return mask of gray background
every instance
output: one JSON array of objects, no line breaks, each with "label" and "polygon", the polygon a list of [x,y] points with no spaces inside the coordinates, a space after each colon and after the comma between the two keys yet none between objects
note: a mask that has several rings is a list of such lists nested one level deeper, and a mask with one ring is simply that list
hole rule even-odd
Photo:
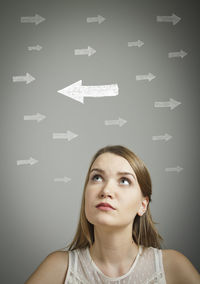
[{"label": "gray background", "polygon": [[[153,183],[153,193],[150,207],[154,221],[165,241],[164,249],[175,249],[186,255],[198,270],[200,266],[199,233],[199,92],[199,1],[129,0],[111,0],[107,1],[87,0],[60,1],[41,0],[8,1],[1,1],[1,31],[0,136],[0,194],[1,248],[0,283],[23,283],[47,255],[53,251],[64,247],[72,240],[77,226],[84,181],[92,155],[101,147],[110,144],[121,144],[128,147],[144,160],[150,172]],[[57,91],[79,80],[83,80],[83,85],[100,85],[117,83],[119,87],[119,95],[115,97],[89,98],[82,104],[57,92]],[[174,110],[154,107],[154,101],[168,101],[170,97],[182,103]],[[24,16],[33,16],[38,14],[47,20],[38,25],[21,23],[20,18]],[[171,15],[174,13],[182,19],[175,25],[155,21],[157,16]],[[53,133],[69,131],[79,135],[70,141],[52,139]],[[37,79],[29,84],[22,82],[14,83],[11,77],[28,73]],[[89,47],[95,48],[96,52],[93,56],[74,56],[74,50]],[[24,115],[32,115],[38,112],[45,115],[46,119],[40,122],[24,120]],[[121,127],[116,125],[106,126],[104,120],[116,120],[120,117],[128,122]],[[182,50],[188,53],[184,58],[168,59],[168,53]],[[30,158],[38,159],[38,163],[34,165],[17,166],[17,161]],[[102,24],[94,23],[87,23],[86,18],[101,15],[106,19]],[[135,76],[150,73],[157,77],[151,81],[137,81]],[[153,141],[152,136],[165,134],[169,134],[173,137],[168,141]],[[128,43],[137,40],[145,42],[142,47],[128,47]],[[166,172],[164,168],[178,166],[184,169],[180,172]],[[72,179],[67,183],[55,182],[54,178],[66,176]],[[34,46],[38,44],[42,46],[42,51],[29,51],[27,46]]]}]

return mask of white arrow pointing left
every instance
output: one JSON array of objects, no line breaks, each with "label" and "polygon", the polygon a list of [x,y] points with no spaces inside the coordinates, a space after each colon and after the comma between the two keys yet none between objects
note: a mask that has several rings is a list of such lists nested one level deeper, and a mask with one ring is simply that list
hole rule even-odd
[{"label": "white arrow pointing left", "polygon": [[33,165],[39,162],[38,161],[38,160],[35,159],[31,157],[27,160],[19,160],[17,161],[17,165]]},{"label": "white arrow pointing left", "polygon": [[113,96],[117,96],[119,92],[119,89],[117,84],[106,85],[92,86],[82,86],[82,80],[81,80],[65,88],[58,91],[58,93],[60,93],[73,99],[78,101],[82,103],[84,103],[84,97],[102,97],[107,96],[105,97]]},{"label": "white arrow pointing left", "polygon": [[28,73],[27,72],[25,76],[13,76],[13,82],[26,82],[26,84],[28,84],[36,79]]}]

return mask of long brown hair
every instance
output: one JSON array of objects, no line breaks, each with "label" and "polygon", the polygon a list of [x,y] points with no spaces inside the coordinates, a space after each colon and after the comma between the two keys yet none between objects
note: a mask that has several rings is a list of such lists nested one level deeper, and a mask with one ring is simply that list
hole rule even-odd
[{"label": "long brown hair", "polygon": [[97,157],[102,154],[108,152],[121,156],[127,160],[133,169],[135,173],[142,193],[144,197],[148,196],[149,200],[146,212],[142,216],[136,215],[133,223],[132,232],[132,237],[134,241],[137,245],[143,245],[145,248],[150,246],[161,249],[162,247],[161,242],[163,242],[163,239],[158,232],[155,226],[157,223],[152,220],[149,204],[152,200],[151,198],[152,192],[152,184],[150,175],[143,161],[136,156],[132,151],[125,147],[121,145],[109,145],[102,148],[96,152],[91,161],[90,165],[85,181],[84,188],[81,205],[79,221],[74,239],[72,241],[67,247],[68,250],[72,250],[84,248],[89,247],[94,243],[94,225],[89,222],[86,217],[85,212],[85,192],[86,188],[89,178],[89,174],[92,166]]}]

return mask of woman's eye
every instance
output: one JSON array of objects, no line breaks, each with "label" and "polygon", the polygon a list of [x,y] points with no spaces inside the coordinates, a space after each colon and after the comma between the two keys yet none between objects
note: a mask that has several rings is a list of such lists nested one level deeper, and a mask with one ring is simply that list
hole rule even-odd
[{"label": "woman's eye", "polygon": [[99,175],[95,175],[92,177],[92,180],[97,181],[99,180],[95,179],[101,176]]},{"label": "woman's eye", "polygon": [[[95,175],[92,177],[92,181],[99,181],[99,177],[101,181],[102,177],[99,175]],[[123,182],[123,184],[129,185],[132,183],[128,180],[130,179],[125,178],[121,178],[122,181],[126,181],[124,182],[126,183]]]},{"label": "woman's eye", "polygon": [[[123,178],[120,180],[123,180],[127,182],[128,182],[129,186],[131,183],[127,178]],[[125,184],[125,183],[124,182],[124,184]]]}]

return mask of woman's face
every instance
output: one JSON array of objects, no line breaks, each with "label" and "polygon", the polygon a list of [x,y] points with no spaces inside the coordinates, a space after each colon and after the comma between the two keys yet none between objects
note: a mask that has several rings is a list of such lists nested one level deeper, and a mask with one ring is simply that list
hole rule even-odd
[{"label": "woman's face", "polygon": [[[94,162],[91,169],[88,182],[85,193],[85,214],[89,222],[95,225],[100,225],[120,227],[130,225],[132,226],[134,219],[138,212],[145,212],[148,202],[142,195],[135,173],[127,160],[120,156],[108,152],[100,155]],[[108,203],[116,209],[113,210],[105,211],[96,207],[100,202]]]}]

